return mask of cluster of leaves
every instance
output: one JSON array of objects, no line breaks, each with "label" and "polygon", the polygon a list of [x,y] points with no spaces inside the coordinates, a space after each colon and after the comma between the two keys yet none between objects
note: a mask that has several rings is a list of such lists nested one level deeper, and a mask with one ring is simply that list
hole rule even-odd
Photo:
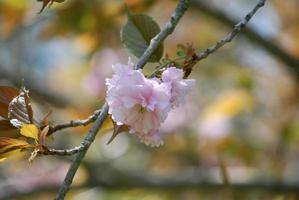
[{"label": "cluster of leaves", "polygon": [[28,90],[24,89],[19,90],[15,88],[6,86],[0,86],[0,129],[1,135],[7,133],[8,136],[0,137],[0,159],[3,160],[12,153],[21,151],[26,150],[31,150],[32,154],[29,160],[31,160],[36,156],[38,152],[46,150],[45,144],[45,140],[49,130],[47,115],[41,120],[35,118],[31,104]]}]

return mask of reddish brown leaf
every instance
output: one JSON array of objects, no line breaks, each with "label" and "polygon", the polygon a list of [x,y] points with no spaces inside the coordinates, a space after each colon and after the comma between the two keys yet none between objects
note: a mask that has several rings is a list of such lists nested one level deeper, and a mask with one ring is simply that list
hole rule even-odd
[{"label": "reddish brown leaf", "polygon": [[49,126],[46,126],[41,132],[39,136],[39,143],[40,145],[44,145],[45,144],[45,140],[49,131]]},{"label": "reddish brown leaf", "polygon": [[24,90],[20,93],[20,95],[16,97],[9,103],[8,112],[8,117],[13,126],[18,127],[16,128],[21,128],[21,127],[23,123],[28,124],[37,124],[39,123],[34,123],[33,117],[33,113],[29,98],[28,91]]},{"label": "reddish brown leaf", "polygon": [[33,110],[30,102],[29,91],[25,90],[24,92],[25,96],[24,94],[25,99],[25,103],[27,111],[27,112],[29,119],[30,123],[34,123],[33,118]]},{"label": "reddish brown leaf", "polygon": [[15,88],[6,86],[0,86],[0,116],[6,119],[8,119],[8,107],[9,103],[13,100],[12,99],[19,95],[19,90]]},{"label": "reddish brown leaf", "polygon": [[9,120],[0,120],[0,131],[7,131],[15,129],[17,129],[13,126],[12,126]]},{"label": "reddish brown leaf", "polygon": [[167,53],[165,53],[165,59],[169,60],[169,54]]},{"label": "reddish brown leaf", "polygon": [[118,125],[114,122],[113,121],[114,127],[113,133],[111,137],[107,143],[108,144],[110,144],[115,138],[115,137],[121,133],[129,131],[128,127],[125,125]]},{"label": "reddish brown leaf", "polygon": [[48,119],[49,117],[52,113],[52,111],[49,111],[42,119],[41,121],[40,119],[40,123],[41,127],[44,127],[48,125],[49,124]]},{"label": "reddish brown leaf", "polygon": [[189,43],[191,44],[187,43],[186,55],[187,59],[193,58],[192,57],[195,53],[196,55],[195,47],[194,49],[193,44]]},{"label": "reddish brown leaf", "polygon": [[10,103],[12,99],[19,95],[19,90],[13,87],[5,86],[0,86],[0,102],[8,105]]},{"label": "reddish brown leaf", "polygon": [[43,0],[43,5],[39,13],[41,13],[51,1],[52,0]]},{"label": "reddish brown leaf", "polygon": [[43,5],[39,13],[40,13],[49,5],[50,6],[55,2],[61,3],[65,1],[66,0],[41,0],[43,1]]},{"label": "reddish brown leaf", "polygon": [[22,137],[19,132],[19,130],[17,130],[16,128],[11,130],[0,131],[0,137],[6,137],[18,139],[18,138]]},{"label": "reddish brown leaf", "polygon": [[6,119],[8,118],[8,104],[2,103],[0,101],[0,116]]}]

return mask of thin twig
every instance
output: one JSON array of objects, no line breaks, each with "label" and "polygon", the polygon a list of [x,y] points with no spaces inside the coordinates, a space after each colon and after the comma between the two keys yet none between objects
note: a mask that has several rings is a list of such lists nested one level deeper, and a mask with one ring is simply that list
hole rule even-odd
[{"label": "thin twig", "polygon": [[87,118],[82,120],[72,120],[69,122],[55,125],[50,127],[48,134],[49,135],[54,133],[55,132],[63,129],[76,127],[81,126],[86,126],[95,121],[99,115],[101,111],[101,109],[98,109],[91,115]]},{"label": "thin twig", "polygon": [[[70,122],[66,123],[58,124],[54,126],[50,127],[48,134],[49,135],[50,135],[57,131],[68,128],[72,128],[80,126],[86,126],[94,122],[97,118],[101,112],[101,109],[98,109],[91,115],[85,119],[81,120],[71,120]],[[87,148],[86,147],[82,142],[80,145],[70,149],[55,149],[44,146],[42,151],[39,152],[40,154],[45,155],[53,155],[68,156],[73,155],[80,152],[85,150]]]},{"label": "thin twig", "polygon": [[246,27],[246,26],[250,20],[260,8],[264,6],[266,0],[260,0],[252,10],[245,16],[243,20],[242,20],[237,24],[236,24],[231,32],[213,46],[207,49],[203,52],[197,55],[197,57],[196,62],[197,62],[207,57],[216,51],[227,43],[231,42],[234,38],[242,29]]},{"label": "thin twig", "polygon": [[185,66],[185,70],[191,70],[187,73],[186,77],[187,76],[190,74],[192,67],[201,60],[206,58],[211,54],[212,54],[227,43],[231,42],[241,30],[245,28],[248,23],[251,19],[256,13],[259,9],[265,5],[265,1],[267,0],[260,0],[250,12],[238,23],[234,26],[233,30],[222,39],[218,41],[217,41],[215,45],[196,55],[194,55],[193,59]]},{"label": "thin twig", "polygon": [[[275,43],[267,38],[264,37],[255,30],[253,28],[247,27],[245,32],[241,32],[241,34],[257,44],[258,45],[265,49],[266,51],[286,65],[291,72],[296,72],[294,73],[298,76],[296,77],[299,78],[299,59],[291,55],[287,52],[279,45]],[[214,7],[208,5],[208,1],[198,0],[193,0],[191,3],[191,8],[216,20],[228,27],[231,27],[238,23],[234,20],[234,19],[224,12]]]},{"label": "thin twig", "polygon": [[[65,195],[69,190],[77,170],[90,145],[94,140],[95,136],[96,136],[98,131],[107,117],[109,108],[106,102],[101,111],[101,112],[94,124],[85,138],[82,144],[87,147],[78,153],[72,163],[68,171],[63,183],[58,192],[55,199],[60,200],[64,199]],[[146,63],[150,57],[157,48],[160,43],[169,35],[173,32],[177,24],[189,6],[190,0],[180,0],[171,18],[170,22],[167,23],[165,27],[161,30],[159,34],[153,38],[149,46],[135,67],[137,69],[141,69]]]}]

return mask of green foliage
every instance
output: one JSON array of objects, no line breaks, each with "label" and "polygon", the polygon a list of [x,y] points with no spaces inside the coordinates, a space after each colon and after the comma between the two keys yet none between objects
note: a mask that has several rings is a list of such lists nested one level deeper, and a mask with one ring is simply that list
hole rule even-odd
[{"label": "green foliage", "polygon": [[[160,31],[160,27],[159,26],[151,17],[144,14],[129,14],[128,16],[128,20],[127,24],[123,27],[120,34],[121,40],[125,48],[126,48],[134,55],[139,58],[145,51],[149,45],[152,38],[157,35]],[[161,58],[163,54],[163,45],[162,43],[150,58],[149,61],[152,62],[158,62]]]}]

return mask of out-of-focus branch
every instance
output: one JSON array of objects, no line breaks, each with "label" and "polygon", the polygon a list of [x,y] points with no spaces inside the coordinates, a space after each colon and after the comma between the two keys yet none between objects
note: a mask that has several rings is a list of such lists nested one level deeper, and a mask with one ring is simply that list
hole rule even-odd
[{"label": "out-of-focus branch", "polygon": [[34,77],[26,75],[24,77],[20,77],[20,75],[11,73],[11,72],[2,66],[0,66],[0,78],[6,79],[8,80],[13,84],[17,86],[21,86],[22,79],[24,79],[26,87],[27,88],[28,88],[32,95],[38,99],[41,99],[46,101],[54,105],[59,107],[63,107],[67,105],[71,105],[68,99],[64,98],[60,95],[56,94],[53,92],[49,90],[45,89],[44,84],[41,84],[39,80],[38,80]]},{"label": "out-of-focus branch", "polygon": [[[94,187],[98,187],[110,190],[135,189],[133,188],[156,189],[163,189],[163,191],[172,190],[180,191],[192,188],[195,188],[201,190],[213,192],[226,190],[227,188],[240,192],[250,192],[259,191],[272,193],[279,194],[283,194],[290,193],[298,195],[299,188],[298,184],[284,184],[272,182],[270,183],[264,183],[260,182],[254,183],[238,183],[232,184],[228,186],[220,183],[207,182],[195,181],[185,181],[180,182],[168,180],[161,182],[143,182],[131,184],[114,183],[92,182],[79,186],[75,186],[74,189],[81,189]],[[47,186],[43,185],[43,186],[33,188],[32,190],[28,190],[24,191],[15,189],[0,195],[0,200],[10,200],[19,197],[27,197],[33,195],[41,194],[45,193],[54,192],[58,189],[58,185],[55,186],[51,185]]]},{"label": "out-of-focus branch", "polygon": [[[290,71],[295,72],[296,76],[299,77],[299,59],[296,58],[290,55],[278,45],[271,41],[261,36],[261,35],[251,28],[247,27],[245,32],[240,32],[246,37],[249,39],[262,47],[273,56],[279,60],[284,64],[287,66]],[[192,8],[197,10],[206,15],[214,19],[219,21],[228,27],[233,27],[237,22],[229,16],[222,11],[219,10],[211,7],[206,2],[202,0],[193,0],[192,3]]]},{"label": "out-of-focus branch", "polygon": [[[140,174],[136,173],[131,173],[118,170],[106,164],[97,164],[85,163],[87,168],[93,176],[89,176],[90,178],[82,185],[74,187],[74,189],[83,188],[99,187],[100,189],[115,190],[136,188],[153,189],[163,189],[163,191],[176,189],[174,190],[180,191],[192,188],[195,188],[199,190],[215,192],[227,189],[245,192],[249,192],[258,191],[281,194],[288,193],[293,193],[299,195],[299,185],[295,183],[291,184],[278,182],[261,182],[235,183],[231,183],[228,185],[212,181],[204,178],[200,172],[198,174],[196,171],[192,174],[183,172],[174,177],[168,178],[163,178],[144,173]],[[17,197],[29,197],[27,196],[45,192],[53,192],[57,189],[58,185],[54,184],[50,185],[43,185],[39,187],[34,187],[30,190],[23,191],[16,188],[11,187],[5,190],[0,187],[0,199],[13,199]],[[99,171],[103,172],[100,174],[95,172]]]},{"label": "out-of-focus branch", "polygon": [[[107,117],[109,108],[107,103],[105,103],[100,114],[94,124],[94,125],[84,140],[82,144],[87,147],[82,151],[77,154],[69,169],[62,185],[59,190],[55,199],[58,200],[64,199],[64,198],[70,187],[77,170],[89,147],[94,140],[97,133],[104,121]],[[161,42],[169,35],[173,32],[177,24],[189,6],[189,0],[180,0],[170,20],[167,24],[160,32],[157,36],[153,38],[149,46],[146,50],[143,55],[139,60],[136,66],[136,69],[139,69],[143,67]]]}]

